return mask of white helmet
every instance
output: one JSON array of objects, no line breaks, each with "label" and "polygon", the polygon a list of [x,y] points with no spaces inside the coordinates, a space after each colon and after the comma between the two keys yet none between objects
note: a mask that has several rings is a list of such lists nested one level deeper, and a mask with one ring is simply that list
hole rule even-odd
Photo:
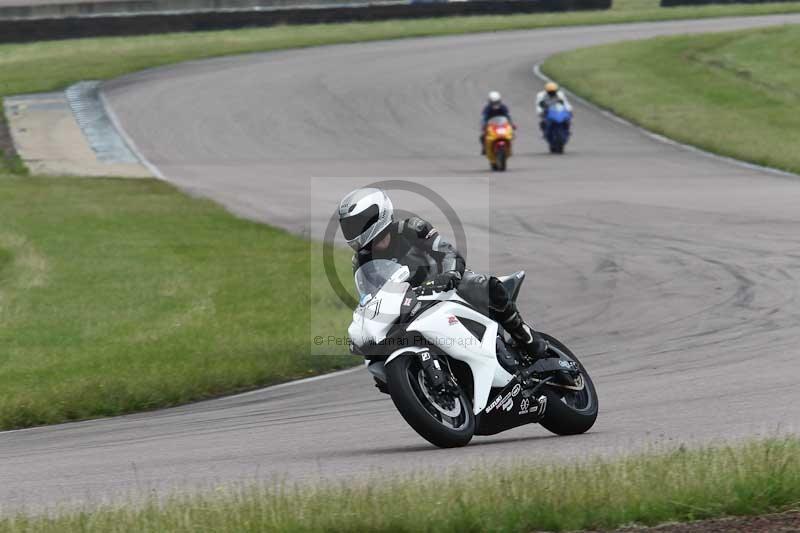
[{"label": "white helmet", "polygon": [[497,91],[490,91],[488,95],[488,99],[490,103],[495,104],[502,102],[501,101],[501,94]]},{"label": "white helmet", "polygon": [[363,249],[370,243],[385,229],[393,222],[393,206],[391,201],[384,191],[376,188],[362,188],[350,192],[341,200],[338,211],[340,226],[347,243],[356,251]]}]

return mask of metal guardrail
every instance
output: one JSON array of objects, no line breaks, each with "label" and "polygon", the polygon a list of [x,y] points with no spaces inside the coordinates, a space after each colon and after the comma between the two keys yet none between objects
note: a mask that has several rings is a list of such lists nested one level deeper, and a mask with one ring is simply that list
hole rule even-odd
[{"label": "metal guardrail", "polygon": [[115,0],[107,1],[99,0],[73,2],[33,4],[14,6],[0,6],[0,20],[42,19],[75,17],[120,16],[151,14],[174,14],[200,12],[252,11],[306,8],[349,7],[365,7],[371,5],[394,4],[408,5],[409,1],[399,0],[356,0],[349,2],[345,0]]},{"label": "metal guardrail", "polygon": [[[350,4],[334,3],[321,5],[318,0],[313,5],[264,8],[258,6],[247,8],[220,8],[212,10],[195,10],[183,12],[125,13],[56,17],[0,19],[0,42],[29,42],[47,40],[109,36],[142,35],[164,33],[219,30],[278,25],[330,23],[440,17],[460,15],[491,15],[609,9],[613,0],[470,0],[466,1],[401,3],[377,1],[364,4]],[[152,1],[159,2],[210,2],[215,0],[130,0],[135,4],[146,5]],[[245,2],[263,0],[232,0]]]},{"label": "metal guardrail", "polygon": [[660,5],[662,7],[689,6],[695,6],[717,4],[758,4],[780,2],[792,2],[798,0],[661,0]]}]

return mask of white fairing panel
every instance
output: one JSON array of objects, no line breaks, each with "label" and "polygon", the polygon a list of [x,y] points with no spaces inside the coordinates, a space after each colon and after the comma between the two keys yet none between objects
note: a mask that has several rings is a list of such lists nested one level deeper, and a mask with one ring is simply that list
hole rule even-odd
[{"label": "white fairing panel", "polygon": [[400,314],[402,301],[409,287],[408,283],[389,282],[372,298],[363,305],[359,305],[353,313],[353,319],[348,329],[348,336],[356,346],[363,346],[372,342],[376,343],[385,339],[389,331]]},{"label": "white fairing panel", "polygon": [[[463,361],[469,365],[473,373],[474,387],[473,408],[476,415],[484,409],[488,401],[491,388],[506,386],[513,377],[499,365],[496,355],[496,340],[498,327],[496,322],[470,308],[451,301],[445,301],[426,311],[410,324],[407,331],[417,331],[439,349],[455,359]],[[457,317],[473,320],[486,326],[486,330],[481,341],[464,327]]]}]

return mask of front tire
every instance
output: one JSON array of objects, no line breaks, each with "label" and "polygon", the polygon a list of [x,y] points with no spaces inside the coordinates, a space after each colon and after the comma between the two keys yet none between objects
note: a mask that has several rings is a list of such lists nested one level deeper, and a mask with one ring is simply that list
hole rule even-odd
[{"label": "front tire", "polygon": [[505,149],[498,149],[495,155],[497,163],[496,163],[498,170],[502,171],[506,171],[507,155]]},{"label": "front tire", "polygon": [[573,391],[549,385],[545,385],[542,389],[547,398],[547,406],[540,424],[548,430],[557,435],[573,435],[585,433],[594,425],[598,414],[598,399],[595,387],[588,373],[577,357],[562,343],[550,335],[540,333],[540,335],[565,356],[560,358],[570,360],[577,363],[584,386],[584,391]]},{"label": "front tire", "polygon": [[[441,405],[437,407],[436,402],[432,400],[424,382],[424,373],[415,353],[411,355],[402,355],[388,364],[386,370],[389,393],[396,407],[407,423],[421,436],[434,445],[443,448],[448,448],[464,446],[470,442],[475,430],[475,418],[470,401],[464,392],[459,389],[459,395],[453,398],[453,407],[443,409]],[[446,412],[458,414],[451,417],[447,416]]]}]

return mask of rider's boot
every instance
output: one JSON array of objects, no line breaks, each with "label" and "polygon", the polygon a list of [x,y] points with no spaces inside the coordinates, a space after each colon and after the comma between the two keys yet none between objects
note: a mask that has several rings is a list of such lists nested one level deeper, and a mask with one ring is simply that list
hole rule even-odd
[{"label": "rider's boot", "polygon": [[480,139],[481,151],[481,155],[486,155],[485,142],[485,136],[481,134]]},{"label": "rider's boot", "polygon": [[526,324],[522,319],[516,305],[512,300],[502,311],[496,311],[497,319],[505,330],[507,331],[528,358],[533,362],[542,358],[548,357],[548,343],[536,332]]}]

